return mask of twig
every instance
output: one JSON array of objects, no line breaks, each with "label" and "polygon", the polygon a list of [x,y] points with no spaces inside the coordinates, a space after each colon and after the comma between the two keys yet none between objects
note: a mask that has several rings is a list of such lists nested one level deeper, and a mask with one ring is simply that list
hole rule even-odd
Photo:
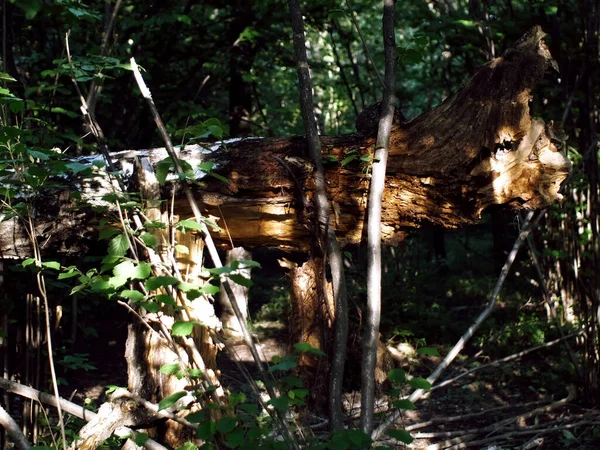
[{"label": "twig", "polygon": [[351,7],[348,0],[344,0],[349,11],[351,20],[359,35],[362,44],[368,59],[372,66],[374,70],[379,81],[385,90],[385,85],[384,81],[375,64],[368,47],[366,40],[363,35],[359,25],[356,19],[354,10]]},{"label": "twig", "polygon": [[[105,55],[106,47],[111,35],[122,0],[116,0],[112,13],[102,38],[99,55],[103,58]],[[86,104],[91,114],[94,116],[97,97],[100,88],[97,85],[98,76],[94,76],[91,82],[86,101]],[[102,71],[101,69],[97,75],[99,75]]]},{"label": "twig", "polygon": [[315,192],[314,196],[316,228],[324,251],[329,259],[331,271],[335,302],[335,325],[333,352],[330,374],[329,399],[329,407],[330,425],[332,429],[338,429],[343,427],[342,403],[342,389],[348,332],[348,316],[347,295],[342,256],[335,232],[331,223],[330,207],[327,196],[325,180],[325,172],[322,160],[320,140],[317,129],[313,106],[312,84],[306,50],[304,24],[299,0],[288,0],[293,32],[294,51],[299,82],[299,92],[301,109],[309,152],[315,168],[314,174]]},{"label": "twig", "polygon": [[137,395],[130,392],[125,389],[119,388],[113,395],[124,398],[128,398],[133,400],[143,406],[154,414],[157,418],[166,418],[174,421],[188,428],[195,430],[197,429],[197,425],[195,425],[184,418],[180,417],[173,413],[167,410],[159,410],[157,405]]},{"label": "twig", "polygon": [[588,420],[567,424],[550,428],[544,429],[522,430],[510,431],[501,435],[474,441],[468,441],[461,444],[451,446],[446,448],[446,450],[456,450],[469,447],[479,447],[486,444],[503,440],[514,437],[532,435],[540,435],[549,434],[564,430],[585,426],[596,426],[600,425],[600,421],[589,421]]},{"label": "twig", "polygon": [[[52,387],[55,395],[59,396],[58,384],[54,359],[54,350],[52,342],[52,338],[50,314],[50,310],[45,282],[45,278],[41,270],[38,270],[36,277],[38,290],[43,302],[44,306],[46,333],[46,338],[48,354],[48,360],[50,371]],[[27,224],[30,231],[31,243],[37,267],[42,268],[41,251],[37,239],[37,233],[32,218],[31,211],[27,218]],[[59,404],[57,408],[58,423],[61,433],[63,449],[67,450],[65,426],[62,411]]]},{"label": "twig", "polygon": [[16,422],[7,412],[0,404],[0,424],[6,431],[9,437],[14,441],[15,447],[21,450],[28,450],[31,446],[19,428],[18,424]]},{"label": "twig", "polygon": [[403,427],[406,431],[410,431],[422,428],[424,428],[437,423],[442,423],[453,422],[471,419],[485,415],[487,415],[509,409],[514,409],[538,405],[544,401],[537,401],[516,405],[508,405],[487,409],[480,411],[456,416],[444,417],[435,417],[427,421]]},{"label": "twig", "polygon": [[[572,401],[575,397],[576,391],[574,386],[567,386],[568,394],[565,398],[548,405],[536,408],[526,413],[521,414],[504,419],[498,422],[482,428],[477,428],[456,430],[440,432],[422,433],[417,433],[412,436],[416,439],[420,439],[438,437],[447,437],[456,436],[460,437],[465,434],[474,437],[479,434],[486,433],[494,433],[500,430],[509,424],[524,420],[531,417],[544,413],[546,413],[563,406]],[[462,436],[462,443],[453,448],[464,448],[459,445],[465,445],[465,441],[469,438]]]},{"label": "twig", "polygon": [[391,132],[394,114],[395,88],[395,79],[397,56],[395,40],[395,0],[384,0],[383,23],[383,35],[385,58],[385,81],[377,139],[372,168],[372,174],[370,183],[367,216],[367,309],[362,354],[361,387],[361,405],[360,428],[364,433],[369,434],[373,431],[375,396],[375,368],[377,360],[381,309],[381,228],[382,199],[385,186],[385,179]]},{"label": "twig", "polygon": [[[544,213],[544,211],[540,212],[535,220],[531,220],[533,216],[534,212],[530,211],[523,222],[522,229],[513,246],[513,247],[506,260],[487,306],[480,314],[469,328],[458,341],[452,349],[428,379],[426,380],[433,384],[459,353],[489,315],[493,309],[500,291],[520,248],[527,237]],[[400,411],[393,411],[372,434],[373,440],[377,440],[401,415]],[[425,394],[425,390],[417,389],[408,399],[414,403]]]},{"label": "twig", "polygon": [[434,386],[430,390],[433,391],[446,386],[476,371],[486,368],[494,366],[517,359],[530,353],[542,349],[544,349],[571,338],[583,334],[585,330],[581,330],[579,331],[557,339],[522,351],[486,364],[476,367]]},{"label": "twig", "polygon": [[[0,377],[0,388],[26,398],[41,402],[61,409],[69,414],[89,422],[98,415],[94,412],[87,410],[83,407],[60,397],[54,396],[24,385],[10,381],[4,378]],[[144,446],[150,450],[167,450],[167,448],[152,439],[148,439]],[[130,433],[132,437],[136,436],[137,432],[127,427],[120,428]]]}]

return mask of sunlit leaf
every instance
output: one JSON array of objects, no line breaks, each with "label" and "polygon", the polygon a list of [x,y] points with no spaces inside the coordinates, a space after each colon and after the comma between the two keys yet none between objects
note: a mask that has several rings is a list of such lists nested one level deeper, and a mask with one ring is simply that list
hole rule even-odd
[{"label": "sunlit leaf", "polygon": [[127,236],[125,233],[121,233],[113,238],[109,243],[108,249],[109,255],[114,256],[124,256],[129,249],[129,241]]},{"label": "sunlit leaf", "polygon": [[191,321],[178,321],[173,324],[171,334],[174,336],[187,336],[191,334],[196,323]]},{"label": "sunlit leaf", "polygon": [[149,291],[153,291],[162,287],[167,287],[178,283],[179,279],[175,277],[167,276],[156,276],[148,278],[145,282],[145,288]]},{"label": "sunlit leaf", "polygon": [[416,389],[420,389],[429,390],[431,389],[431,383],[429,383],[426,379],[418,377],[416,377],[409,380],[408,379],[408,384],[412,387]]},{"label": "sunlit leaf", "polygon": [[422,347],[417,349],[417,354],[424,355],[436,356],[440,356],[438,351],[436,348],[430,347]]},{"label": "sunlit leaf", "polygon": [[188,392],[184,391],[179,391],[164,398],[159,402],[158,407],[159,410],[163,410],[168,408],[175,404],[178,400],[186,396]]}]

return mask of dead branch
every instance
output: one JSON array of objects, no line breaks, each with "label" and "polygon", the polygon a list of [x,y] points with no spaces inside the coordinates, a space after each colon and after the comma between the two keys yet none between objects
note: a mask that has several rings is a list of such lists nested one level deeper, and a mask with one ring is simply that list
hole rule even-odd
[{"label": "dead branch", "polygon": [[[27,386],[0,377],[0,388],[18,395],[27,398],[56,407],[59,405],[62,410],[74,416],[89,422],[97,417],[96,413],[85,409],[85,407],[76,404],[65,399],[48,394]],[[167,448],[152,439],[148,439],[144,445],[149,450],[167,450]],[[129,434],[135,439],[137,432],[125,426],[121,427],[124,432]]]},{"label": "dead branch", "polygon": [[8,435],[13,441],[16,448],[20,450],[29,450],[31,446],[21,431],[17,423],[0,404],[0,426],[5,429]]},{"label": "dead branch", "polygon": [[462,378],[479,370],[499,365],[522,357],[535,351],[547,348],[571,338],[578,336],[584,333],[584,329],[579,331],[557,339],[522,351],[500,359],[471,369],[432,387],[430,391],[433,391],[453,383]]}]

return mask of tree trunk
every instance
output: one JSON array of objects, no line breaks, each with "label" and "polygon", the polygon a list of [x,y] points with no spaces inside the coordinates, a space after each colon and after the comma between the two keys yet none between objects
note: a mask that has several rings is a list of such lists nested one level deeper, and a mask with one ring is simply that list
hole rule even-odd
[{"label": "tree trunk", "polygon": [[[431,224],[452,228],[477,222],[485,209],[493,205],[505,204],[515,208],[535,209],[551,204],[562,197],[558,192],[572,165],[552,139],[551,126],[529,116],[530,92],[553,61],[537,26],[514,48],[479,69],[468,83],[455,95],[438,106],[407,123],[393,126],[382,214],[382,242],[393,246],[401,241],[407,229]],[[313,186],[311,174],[313,167],[306,152],[306,141],[300,137],[270,139],[249,138],[214,144],[187,146],[181,154],[193,167],[200,162],[214,162],[214,171],[228,179],[226,183],[209,176],[202,177],[196,196],[204,206],[206,215],[214,217],[223,229],[214,238],[224,245],[232,238],[238,246],[278,246],[285,249],[307,249],[310,245]],[[374,138],[358,134],[322,138],[322,152],[327,164],[327,183],[335,227],[342,245],[362,240],[370,165],[359,158],[369,159],[375,145]],[[39,231],[48,252],[69,253],[80,251],[90,244],[81,239],[85,236],[93,237],[94,211],[69,210],[69,197],[59,193],[51,193],[40,201]],[[19,223],[9,220],[0,225],[0,251],[3,256],[25,256],[31,253]],[[115,152],[124,171],[132,172],[133,158],[144,156],[154,163],[167,157],[163,149]],[[96,204],[108,187],[100,181],[83,186],[84,197]],[[191,217],[191,210],[183,198],[174,205],[179,217]],[[91,162],[95,157],[87,157],[81,162]],[[74,237],[74,226],[81,231]]]}]

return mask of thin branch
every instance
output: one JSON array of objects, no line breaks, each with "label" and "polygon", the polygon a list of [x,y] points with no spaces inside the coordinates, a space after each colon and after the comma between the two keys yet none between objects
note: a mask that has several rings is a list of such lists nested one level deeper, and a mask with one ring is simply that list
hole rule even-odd
[{"label": "thin branch", "polygon": [[382,87],[385,89],[385,85],[384,81],[375,64],[368,47],[366,39],[363,35],[357,20],[356,21],[356,16],[354,11],[350,5],[349,0],[345,0],[346,6],[350,14],[350,17],[353,24],[358,33],[368,59],[371,64]]},{"label": "thin branch", "polygon": [[514,416],[504,419],[499,422],[483,427],[437,432],[426,433],[424,432],[413,434],[413,439],[422,439],[438,437],[444,437],[461,436],[466,441],[468,437],[463,435],[468,435],[472,437],[486,433],[494,433],[501,430],[510,424],[514,424],[540,414],[546,413],[566,405],[574,399],[576,395],[576,388],[571,385],[567,387],[568,393],[566,397],[551,404],[539,407],[525,413]]},{"label": "thin branch", "polygon": [[483,416],[491,417],[491,414],[510,409],[524,408],[525,407],[540,405],[544,401],[536,401],[517,405],[506,405],[494,408],[486,409],[477,412],[459,415],[457,416],[441,416],[435,417],[427,421],[418,423],[404,427],[404,431],[411,431],[427,427],[439,423],[445,423],[461,421]]},{"label": "thin branch", "polygon": [[5,429],[8,435],[14,442],[16,448],[20,450],[30,450],[31,445],[24,436],[15,420],[10,416],[4,408],[0,404],[0,426]]},{"label": "thin branch", "polygon": [[395,78],[397,55],[395,41],[395,0],[384,0],[383,25],[383,35],[385,58],[385,81],[376,147],[372,164],[372,173],[370,185],[367,218],[367,314],[363,342],[361,380],[361,405],[360,430],[369,435],[373,430],[375,398],[375,370],[377,359],[379,339],[379,330],[381,311],[381,221],[382,201],[393,120],[395,96]]},{"label": "thin branch", "polygon": [[301,109],[309,152],[315,168],[313,175],[315,184],[315,191],[314,198],[317,233],[321,241],[321,245],[329,260],[332,276],[335,304],[335,329],[332,362],[330,374],[329,407],[330,425],[332,429],[343,428],[342,403],[342,388],[348,332],[348,313],[346,285],[341,251],[334,231],[331,222],[330,208],[327,196],[325,180],[325,173],[322,160],[320,140],[317,129],[313,106],[312,84],[306,50],[304,24],[299,0],[288,0],[293,34],[294,51],[299,82],[299,92]]},{"label": "thin branch", "polygon": [[333,34],[333,30],[329,33],[331,44],[331,46],[335,62],[338,67],[340,76],[343,84],[346,89],[353,108],[356,116],[360,114],[354,98],[353,92],[348,79],[345,71],[339,54],[337,50],[336,43]]},{"label": "thin branch", "polygon": [[581,330],[579,331],[562,337],[557,339],[522,351],[486,364],[476,367],[432,387],[430,391],[433,391],[446,386],[474,372],[482,369],[499,365],[522,357],[537,350],[544,349],[566,340],[583,334],[585,330]]},{"label": "thin branch", "polygon": [[[42,266],[41,251],[38,243],[36,231],[32,218],[31,211],[27,218],[27,224],[30,231],[31,243],[36,263],[36,266],[40,268],[36,274],[37,286],[40,295],[43,301],[45,314],[46,338],[48,354],[48,362],[50,370],[52,387],[56,396],[59,396],[58,384],[54,359],[54,350],[52,342],[52,338],[50,314],[50,310],[45,283],[45,278],[41,270]],[[61,433],[63,449],[67,449],[65,426],[62,411],[59,404],[57,409],[58,423]]]},{"label": "thin branch", "polygon": [[[65,412],[88,422],[93,419],[96,418],[97,414],[88,410],[84,407],[59,397],[51,395],[30,387],[0,377],[0,387],[6,391],[11,392],[20,396],[44,403],[58,408],[59,407]],[[148,439],[144,445],[148,450],[167,450],[167,448],[152,439]],[[132,438],[136,438],[137,432],[127,427],[121,427],[121,429],[126,431],[131,434]]]},{"label": "thin branch", "polygon": [[493,443],[515,437],[531,435],[542,435],[560,432],[561,431],[586,426],[596,426],[600,425],[600,421],[592,421],[587,420],[544,429],[522,430],[511,431],[494,437],[473,441],[468,441],[463,444],[454,445],[449,447],[441,447],[447,450],[456,450],[471,447],[483,448],[485,444]]},{"label": "thin branch", "polygon": [[[540,212],[535,220],[531,220],[533,216],[534,212],[530,211],[527,215],[523,223],[522,228],[506,260],[486,308],[482,311],[473,324],[463,335],[433,373],[426,379],[432,384],[436,381],[443,372],[451,363],[478,329],[494,308],[497,298],[507,276],[519,250],[522,245],[531,231],[535,226],[544,213],[544,211]],[[401,411],[393,411],[372,434],[373,440],[377,440],[384,432],[396,422],[401,415]],[[414,403],[426,393],[423,389],[417,389],[408,399]]]},{"label": "thin branch", "polygon": [[167,410],[159,410],[159,406],[143,398],[124,389],[120,388],[112,395],[122,398],[128,398],[133,400],[141,405],[154,414],[157,418],[166,418],[174,421],[192,430],[196,430],[198,426],[179,416]]},{"label": "thin branch", "polygon": [[[106,47],[112,33],[118,12],[120,8],[122,0],[116,0],[110,19],[106,27],[102,39],[99,54],[101,58],[105,56]],[[97,84],[97,77],[93,77],[86,100],[86,104],[91,114],[94,116],[97,97],[100,88]],[[99,75],[102,71],[101,69],[97,75]]]}]

